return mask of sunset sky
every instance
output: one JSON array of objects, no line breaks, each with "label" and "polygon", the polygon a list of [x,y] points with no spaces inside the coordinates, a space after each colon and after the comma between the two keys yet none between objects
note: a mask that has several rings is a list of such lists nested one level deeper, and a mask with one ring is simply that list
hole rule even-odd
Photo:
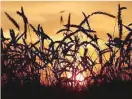
[{"label": "sunset sky", "polygon": [[[114,15],[117,15],[118,4],[120,3],[121,5],[127,7],[128,9],[123,11],[123,21],[126,25],[132,22],[132,2],[107,2],[109,1],[103,2],[96,2],[86,1],[80,2],[82,1],[74,2],[50,2],[46,1],[36,2],[23,2],[25,1],[19,2],[11,2],[7,1],[9,2],[1,2],[1,25],[4,30],[6,36],[9,36],[9,32],[8,32],[10,28],[16,29],[10,21],[9,21],[4,12],[6,12],[14,18],[15,18],[20,25],[23,25],[22,19],[16,13],[16,11],[20,10],[22,5],[23,7],[26,15],[27,15],[29,22],[35,26],[36,26],[39,24],[41,24],[43,26],[45,33],[55,40],[61,39],[62,38],[61,34],[60,36],[56,35],[56,32],[63,27],[61,23],[60,25],[60,16],[62,15],[64,20],[64,24],[66,24],[68,18],[68,14],[71,13],[71,23],[79,24],[84,17],[83,16],[82,11],[86,13],[86,15],[90,14],[95,11],[102,11],[107,12]],[[116,20],[102,15],[95,15],[89,20],[93,29],[96,30],[98,35],[103,39],[107,38],[106,33],[113,33],[114,31],[115,21]],[[31,32],[32,34],[32,38],[35,39],[36,39],[33,32]],[[66,11],[62,14],[59,12],[62,11],[64,10]]]},{"label": "sunset sky", "polygon": [[[4,32],[4,36],[9,37],[10,37],[9,29],[14,29],[16,34],[20,33],[20,35],[23,31],[23,22],[20,16],[17,15],[16,12],[21,10],[21,5],[24,9],[25,15],[27,16],[29,23],[36,27],[37,29],[37,25],[40,24],[42,25],[45,32],[47,34],[55,41],[56,40],[60,40],[63,38],[62,34],[56,34],[57,31],[63,28],[64,28],[62,24],[60,24],[60,16],[63,16],[64,21],[63,25],[67,23],[69,13],[71,13],[71,23],[74,24],[80,24],[80,23],[84,18],[83,14],[81,13],[83,12],[87,15],[91,14],[93,12],[97,11],[101,11],[109,13],[113,15],[117,16],[118,8],[118,4],[120,4],[122,6],[127,7],[127,10],[124,10],[122,14],[123,24],[127,25],[131,23],[132,23],[132,2],[107,2],[109,1],[103,2],[88,1],[68,2],[54,2],[42,1],[36,2],[38,1],[33,1],[23,2],[25,1],[17,2],[12,2],[6,1],[8,2],[1,2],[1,28],[2,26]],[[96,16],[92,16],[89,20],[90,26],[91,24],[92,29],[96,31],[98,36],[104,41],[102,43],[100,40],[101,44],[105,43],[106,38],[108,41],[106,33],[114,34],[112,33],[115,31],[115,36],[118,36],[118,29],[117,20],[106,16],[100,15],[94,15]],[[21,27],[20,30],[21,30],[19,33],[15,27],[9,20],[5,14],[5,12],[6,12],[19,23]],[[31,29],[27,31],[31,33],[32,39],[34,41],[36,41],[37,37],[36,37],[34,32]],[[64,13],[60,13],[61,11],[65,11]],[[80,48],[80,53],[85,51],[82,51]],[[94,54],[95,58],[99,56],[95,55]],[[95,50],[90,49],[93,51]],[[115,30],[114,29],[115,26]]]}]

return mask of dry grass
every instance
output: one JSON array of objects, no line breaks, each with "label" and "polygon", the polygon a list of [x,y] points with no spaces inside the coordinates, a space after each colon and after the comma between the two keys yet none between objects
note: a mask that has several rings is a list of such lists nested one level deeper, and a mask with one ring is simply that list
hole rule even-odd
[{"label": "dry grass", "polygon": [[[18,34],[17,35],[13,29],[9,29],[10,34],[10,38],[5,38],[1,27],[1,58],[2,65],[1,63],[2,69],[2,83],[8,83],[16,81],[22,85],[28,82],[40,83],[40,70],[43,70],[45,73],[45,78],[48,82],[48,83],[52,85],[61,84],[62,82],[67,84],[71,83],[70,86],[75,86],[79,84],[76,80],[76,75],[80,73],[85,73],[85,78],[88,85],[93,84],[97,84],[106,82],[110,82],[114,80],[132,80],[132,61],[131,63],[132,57],[132,31],[131,24],[127,25],[123,24],[122,19],[122,11],[127,7],[121,7],[119,4],[118,8],[118,12],[117,17],[108,13],[99,11],[93,13],[87,16],[83,11],[84,18],[79,25],[73,24],[71,22],[71,14],[69,14],[68,20],[67,24],[64,25],[64,29],[59,30],[57,33],[63,33],[63,37],[61,41],[53,41],[44,31],[41,25],[38,25],[37,30],[33,25],[28,22],[28,19],[24,13],[23,7],[21,11],[17,11],[18,15],[23,18],[24,26],[23,33]],[[108,41],[106,44],[107,48],[102,50],[98,43],[100,38],[98,38],[96,34],[96,30],[92,30],[89,22],[89,18],[96,14],[97,15],[104,15],[112,18],[117,19],[118,26],[119,30],[119,37],[114,37],[109,33],[107,33],[108,37]],[[32,30],[38,37],[38,41],[34,43],[27,43],[27,36],[28,30],[29,25]],[[97,53],[97,58],[93,59],[91,55],[89,55],[89,51],[88,46],[90,46],[95,49],[95,53]],[[12,17],[5,13],[9,19],[16,27],[19,31],[19,24]],[[127,29],[127,35],[125,39],[122,39],[123,29]],[[96,72],[95,73],[94,69],[96,65],[100,65],[101,67],[100,71]],[[66,72],[72,72],[72,78],[67,78]],[[84,52],[82,56],[78,53],[80,48],[83,48]],[[111,56],[106,60],[104,56],[107,52]],[[50,43],[47,48],[44,44],[48,39]],[[81,39],[80,35],[87,37],[86,41]],[[87,27],[83,27],[84,24],[87,24]],[[17,42],[20,40],[24,41],[20,43]],[[62,74],[66,74],[63,76],[62,78]],[[87,73],[90,72],[90,75]]]}]

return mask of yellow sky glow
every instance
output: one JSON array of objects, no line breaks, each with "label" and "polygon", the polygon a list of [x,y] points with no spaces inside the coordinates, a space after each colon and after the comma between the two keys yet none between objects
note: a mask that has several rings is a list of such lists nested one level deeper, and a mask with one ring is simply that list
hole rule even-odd
[{"label": "yellow sky glow", "polygon": [[[132,22],[132,2],[118,2],[120,1],[114,2],[107,2],[109,1],[102,2],[98,1],[98,2],[87,1],[71,2],[57,2],[39,1],[40,2],[35,1],[31,1],[25,2],[26,1],[16,2],[11,2],[7,1],[7,2],[2,1],[1,4],[1,27],[2,27],[4,31],[4,35],[7,37],[10,37],[9,29],[13,29],[17,32],[15,33],[19,33],[14,26],[8,19],[5,14],[6,11],[11,17],[12,17],[20,24],[21,28],[20,30],[23,31],[23,22],[21,18],[16,13],[16,11],[20,10],[22,5],[24,9],[24,11],[28,19],[29,23],[37,27],[38,23],[42,25],[45,32],[47,34],[54,40],[60,40],[62,39],[62,35],[60,34],[56,34],[57,31],[63,28],[63,26],[64,25],[60,24],[60,16],[62,15],[64,20],[64,24],[68,23],[67,22],[69,13],[71,13],[71,23],[75,24],[79,24],[84,18],[82,12],[83,11],[87,15],[91,14],[93,12],[97,11],[101,11],[109,13],[114,15],[117,16],[118,6],[118,4],[122,4],[120,5],[123,6],[127,7],[127,10],[125,10],[124,9],[122,19],[123,17],[123,23],[127,25]],[[100,45],[104,48],[102,44],[103,44],[107,37],[106,33],[108,33],[112,34],[114,31],[115,22],[116,20],[106,16],[100,15],[96,15],[92,17],[91,17],[89,21],[93,30],[96,30],[97,34],[101,40],[99,41]],[[31,29],[30,31],[32,38],[33,42],[34,41],[38,38],[37,37],[34,32],[33,33]],[[115,35],[116,36],[118,36],[118,31],[117,24],[116,22]],[[77,78],[78,80],[82,80],[84,79],[81,74]],[[80,56],[82,56],[84,51],[82,50],[84,49],[80,49]],[[92,55],[95,59],[97,55],[94,55],[98,53],[96,53]],[[64,10],[66,11],[62,14],[59,12],[62,11]],[[40,79],[42,79],[46,78],[42,76],[42,78]],[[30,38],[28,38],[28,39],[30,43]],[[94,51],[91,47],[90,49],[93,51]],[[92,54],[92,53],[93,52],[89,53]],[[42,73],[44,73],[43,70]]]},{"label": "yellow sky glow", "polygon": [[[118,2],[120,1],[114,2],[107,2],[109,1],[103,2],[93,2],[89,1],[77,2],[54,2],[42,1],[38,2],[36,1],[30,2],[32,1],[26,2],[23,1],[19,2],[6,2],[2,1],[1,4],[2,8],[1,9],[1,25],[5,32],[5,36],[9,36],[9,34],[8,30],[11,28],[15,29],[15,28],[5,15],[4,12],[6,12],[16,19],[18,23],[22,26],[23,24],[22,20],[16,13],[17,9],[18,10],[20,11],[20,7],[23,6],[26,14],[30,23],[36,26],[39,24],[41,24],[43,26],[45,33],[55,40],[58,40],[62,38],[61,34],[60,36],[56,35],[56,32],[64,26],[60,25],[60,16],[62,15],[64,19],[64,24],[67,22],[68,14],[71,13],[71,22],[77,24],[79,24],[83,18],[83,16],[82,11],[86,13],[86,15],[90,14],[95,11],[102,11],[107,12],[111,14],[117,15],[117,8],[119,3],[122,5],[120,6],[125,6],[128,8],[127,10],[123,12],[123,17],[124,21],[122,21],[126,24],[129,24],[129,22],[132,22],[132,13],[131,15],[132,7],[132,2]],[[115,20],[105,16],[105,17],[101,15],[96,16],[96,15],[89,20],[93,29],[96,30],[98,35],[103,39],[104,39],[107,37],[106,32],[113,33],[114,30]],[[36,39],[35,33],[31,32],[32,36],[32,39]],[[66,11],[62,14],[60,14],[60,10],[61,11],[64,10]],[[21,29],[22,30],[23,26]]]}]

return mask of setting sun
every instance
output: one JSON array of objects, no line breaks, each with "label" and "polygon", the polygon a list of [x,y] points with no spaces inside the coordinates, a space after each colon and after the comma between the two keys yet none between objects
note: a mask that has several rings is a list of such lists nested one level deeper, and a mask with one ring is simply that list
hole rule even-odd
[{"label": "setting sun", "polygon": [[84,79],[83,75],[79,73],[80,74],[76,75],[76,80],[79,81],[84,81]]},{"label": "setting sun", "polygon": [[[23,1],[19,2],[8,2],[1,1],[1,27],[0,31],[1,39],[1,67],[2,99],[17,99],[21,97],[23,99],[84,99],[122,99],[121,95],[125,95],[123,97],[128,99],[128,93],[129,91],[131,96],[131,90],[129,86],[132,81],[132,49],[132,13],[131,15],[132,7],[132,2],[88,2],[84,1],[76,2],[48,2],[50,1],[42,2],[44,1],[27,2]],[[101,98],[99,96],[102,94]],[[117,93],[119,95],[117,98]]]}]

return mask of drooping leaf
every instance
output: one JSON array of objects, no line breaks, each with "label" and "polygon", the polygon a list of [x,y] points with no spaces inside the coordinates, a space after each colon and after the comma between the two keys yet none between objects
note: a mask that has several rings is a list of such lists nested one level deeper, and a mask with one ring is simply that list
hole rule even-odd
[{"label": "drooping leaf", "polygon": [[107,33],[108,36],[111,40],[112,38],[111,34]]},{"label": "drooping leaf", "polygon": [[126,29],[132,32],[132,28],[131,28],[127,26],[123,25]]},{"label": "drooping leaf", "polygon": [[15,26],[19,31],[20,27],[16,21],[7,13],[5,11],[5,13],[8,18]]}]

